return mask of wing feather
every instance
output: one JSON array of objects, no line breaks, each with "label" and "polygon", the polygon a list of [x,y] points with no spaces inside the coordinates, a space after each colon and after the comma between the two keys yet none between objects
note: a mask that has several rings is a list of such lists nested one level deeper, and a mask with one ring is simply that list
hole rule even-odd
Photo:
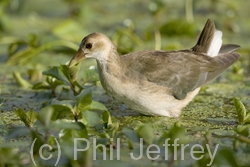
[{"label": "wing feather", "polygon": [[129,70],[138,75],[142,75],[144,77],[149,81],[158,85],[164,86],[170,88],[174,97],[178,99],[184,99],[187,93],[194,90],[199,86],[206,82],[207,74],[212,71],[219,69],[219,64],[210,57],[200,53],[196,54],[192,52],[186,51],[171,52],[159,51],[140,51],[142,52],[130,53],[132,54],[122,56],[123,60]]}]

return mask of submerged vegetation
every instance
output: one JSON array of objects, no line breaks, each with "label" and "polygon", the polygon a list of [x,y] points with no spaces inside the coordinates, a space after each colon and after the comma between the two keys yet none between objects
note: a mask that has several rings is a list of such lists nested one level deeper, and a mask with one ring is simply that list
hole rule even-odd
[{"label": "submerged vegetation", "polygon": [[[160,0],[148,1],[134,0],[130,2],[120,1],[111,1],[107,4],[103,1],[53,0],[38,0],[34,2],[30,0],[1,0],[0,5],[0,62],[1,66],[0,75],[0,167],[5,166],[71,166],[75,167],[86,166],[227,166],[250,166],[250,99],[249,64],[250,43],[248,37],[250,28],[246,19],[249,14],[246,2],[230,1],[194,1],[190,0],[182,1],[166,1]],[[213,19],[218,27],[224,34],[224,43],[235,43],[241,45],[241,58],[221,76],[216,81],[203,87],[195,99],[184,109],[180,118],[155,117],[145,116],[133,111],[120,102],[107,95],[101,87],[94,60],[87,60],[73,68],[68,68],[67,63],[75,53],[82,38],[95,30],[108,35],[117,46],[120,54],[146,49],[159,49],[170,50],[190,48],[195,44],[197,37],[207,18]]]}]

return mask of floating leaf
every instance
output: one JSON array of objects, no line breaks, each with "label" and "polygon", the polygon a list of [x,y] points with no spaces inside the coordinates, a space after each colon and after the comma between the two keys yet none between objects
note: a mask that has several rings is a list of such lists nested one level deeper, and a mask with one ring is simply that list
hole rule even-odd
[{"label": "floating leaf", "polygon": [[13,76],[17,83],[19,85],[24,88],[31,88],[32,86],[30,83],[22,78],[19,72],[13,72]]},{"label": "floating leaf", "polygon": [[151,126],[147,124],[143,125],[139,127],[137,132],[139,137],[144,139],[142,140],[144,141],[148,144],[152,144],[154,140],[155,134],[154,136],[154,132]]},{"label": "floating leaf", "polygon": [[238,124],[236,123],[238,122],[234,119],[222,118],[207,118],[207,120],[206,118],[207,122],[215,124],[230,125]]},{"label": "floating leaf", "polygon": [[16,115],[20,118],[25,125],[29,127],[32,127],[35,122],[37,119],[37,114],[36,112],[31,110],[25,113],[23,110],[24,109],[19,108],[14,111]]},{"label": "floating leaf", "polygon": [[245,119],[246,115],[246,111],[245,107],[241,101],[235,98],[233,98],[234,104],[238,115],[238,119],[240,124],[244,124]]}]

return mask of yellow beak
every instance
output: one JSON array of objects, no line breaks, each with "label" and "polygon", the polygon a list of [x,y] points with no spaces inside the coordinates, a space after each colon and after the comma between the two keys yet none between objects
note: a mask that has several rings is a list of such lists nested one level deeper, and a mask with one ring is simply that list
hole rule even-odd
[{"label": "yellow beak", "polygon": [[74,67],[72,66],[76,65],[81,61],[86,58],[85,55],[85,54],[80,48],[75,55],[71,60],[68,66],[70,67],[68,68]]}]

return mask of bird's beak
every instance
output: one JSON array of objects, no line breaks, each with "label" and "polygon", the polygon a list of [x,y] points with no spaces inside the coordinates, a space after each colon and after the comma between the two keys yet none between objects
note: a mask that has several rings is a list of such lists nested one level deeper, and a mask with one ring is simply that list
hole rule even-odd
[{"label": "bird's beak", "polygon": [[85,53],[81,50],[83,49],[79,49],[75,55],[71,60],[68,66],[70,67],[68,68],[74,67],[72,66],[76,65],[81,61],[86,58],[85,55]]}]

